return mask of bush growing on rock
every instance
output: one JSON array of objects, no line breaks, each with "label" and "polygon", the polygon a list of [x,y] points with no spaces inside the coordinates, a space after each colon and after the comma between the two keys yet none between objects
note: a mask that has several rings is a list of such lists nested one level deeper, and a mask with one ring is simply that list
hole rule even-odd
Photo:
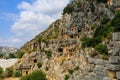
[{"label": "bush growing on rock", "polygon": [[69,75],[66,74],[64,80],[68,80],[69,79]]},{"label": "bush growing on rock", "polygon": [[15,56],[17,58],[22,58],[22,57],[24,54],[25,53],[18,50]]},{"label": "bush growing on rock", "polygon": [[114,18],[111,22],[111,24],[114,28],[114,32],[119,32],[120,30],[120,11],[117,11],[115,17]]},{"label": "bush growing on rock", "polygon": [[70,69],[68,69],[68,72],[71,74],[73,74],[74,70]]},{"label": "bush growing on rock", "polygon": [[44,72],[40,70],[35,70],[37,71],[33,71],[32,73],[22,77],[21,78],[20,80],[47,80],[46,76]]},{"label": "bush growing on rock", "polygon": [[3,69],[4,68],[0,67],[0,74],[3,73]]},{"label": "bush growing on rock", "polygon": [[77,66],[73,69],[75,70],[79,70],[79,66]]},{"label": "bush growing on rock", "polygon": [[101,20],[100,24],[104,24],[102,25],[106,24],[108,24],[106,23],[110,21],[111,20],[107,17],[105,17]]},{"label": "bush growing on rock", "polygon": [[9,56],[9,58],[16,58],[14,54],[10,53]]},{"label": "bush growing on rock", "polygon": [[81,45],[83,48],[91,46],[90,45],[91,39],[85,36],[86,37],[81,38],[82,44]]},{"label": "bush growing on rock", "polygon": [[13,76],[16,77],[21,77],[21,72],[19,70],[15,70],[17,71],[13,72]]},{"label": "bush growing on rock", "polygon": [[88,47],[93,47],[100,43],[102,41],[102,37],[100,36],[93,38],[83,37],[82,39],[81,37],[82,45],[83,48]]},{"label": "bush growing on rock", "polygon": [[48,59],[52,56],[52,52],[49,50],[47,51],[45,51],[46,56]]},{"label": "bush growing on rock", "polygon": [[75,9],[70,5],[69,5],[65,7],[63,11],[63,14],[68,13],[69,14]]},{"label": "bush growing on rock", "polygon": [[7,73],[7,77],[11,77],[13,74],[13,67],[8,67],[10,68],[6,68],[5,72]]},{"label": "bush growing on rock", "polygon": [[108,50],[106,45],[99,43],[101,44],[99,44],[95,46],[95,50],[99,52],[101,54],[106,54],[107,55],[108,54]]}]

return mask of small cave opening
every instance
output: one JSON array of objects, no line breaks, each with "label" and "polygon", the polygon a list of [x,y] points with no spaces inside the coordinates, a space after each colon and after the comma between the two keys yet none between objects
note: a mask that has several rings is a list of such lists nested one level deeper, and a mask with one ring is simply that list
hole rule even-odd
[{"label": "small cave opening", "polygon": [[63,48],[58,48],[58,52],[63,52]]},{"label": "small cave opening", "polygon": [[72,35],[70,35],[70,38],[74,38],[74,36]]},{"label": "small cave opening", "polygon": [[28,71],[26,71],[26,74],[28,74]]},{"label": "small cave opening", "polygon": [[34,59],[34,63],[38,62],[37,61],[37,59]]},{"label": "small cave opening", "polygon": [[81,29],[78,29],[78,32],[81,32]]}]

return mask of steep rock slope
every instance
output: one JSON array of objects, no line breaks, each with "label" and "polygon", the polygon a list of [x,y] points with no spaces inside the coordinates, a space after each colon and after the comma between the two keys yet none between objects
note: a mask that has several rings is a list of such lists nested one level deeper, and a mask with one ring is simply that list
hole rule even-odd
[{"label": "steep rock slope", "polygon": [[[93,58],[100,58],[98,59],[94,59],[89,56],[89,54],[91,54],[95,52],[94,48],[91,47],[87,48],[83,48],[82,45],[82,41],[79,40],[85,36],[91,38],[94,36],[93,34],[96,28],[100,25],[100,21],[105,17],[112,19],[114,18],[114,13],[111,9],[111,7],[107,6],[108,5],[101,2],[97,2],[94,0],[75,0],[68,4],[63,11],[63,15],[61,19],[54,22],[50,25],[48,29],[38,35],[33,39],[25,44],[25,45],[21,47],[20,51],[22,51],[26,53],[15,66],[15,69],[21,70],[23,76],[29,73],[30,73],[34,70],[38,69],[42,69],[46,73],[48,80],[103,80],[103,79],[107,80],[111,80],[109,76],[108,75],[109,72],[107,71],[106,66],[110,64],[108,60],[102,60],[99,54]],[[103,43],[107,45],[108,45],[106,42],[108,39],[104,39]],[[112,79],[117,77],[114,77],[114,72],[110,74],[113,75]],[[109,37],[109,42],[110,41],[112,41],[112,37]],[[42,64],[39,67],[38,64]],[[110,47],[109,52],[111,49]]]}]

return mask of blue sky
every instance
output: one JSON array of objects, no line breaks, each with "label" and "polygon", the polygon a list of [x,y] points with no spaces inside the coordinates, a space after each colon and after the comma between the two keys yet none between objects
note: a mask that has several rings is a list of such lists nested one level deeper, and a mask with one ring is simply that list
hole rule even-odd
[{"label": "blue sky", "polygon": [[22,45],[27,41],[28,41],[34,37],[36,35],[47,28],[49,24],[50,24],[57,19],[61,17],[61,14],[63,9],[69,2],[69,0],[0,0],[0,46],[10,46],[19,48]]}]

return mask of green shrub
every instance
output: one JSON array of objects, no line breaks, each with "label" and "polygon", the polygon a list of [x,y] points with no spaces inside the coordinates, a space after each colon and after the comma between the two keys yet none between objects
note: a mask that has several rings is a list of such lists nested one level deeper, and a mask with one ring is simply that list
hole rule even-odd
[{"label": "green shrub", "polygon": [[21,78],[20,80],[47,80],[46,76],[44,72],[40,70],[35,70],[37,71],[33,71],[32,73],[22,77]]},{"label": "green shrub", "polygon": [[96,37],[91,39],[89,44],[90,44],[91,47],[94,47],[101,42],[102,42],[102,36],[98,36]]},{"label": "green shrub", "polygon": [[7,73],[8,77],[11,77],[13,74],[13,67],[8,67],[10,68],[6,68],[5,72]]},{"label": "green shrub", "polygon": [[4,68],[0,67],[0,74],[3,73],[3,69]]},{"label": "green shrub", "polygon": [[74,7],[70,5],[69,5],[65,7],[63,11],[63,14],[67,13],[70,14],[74,9]]},{"label": "green shrub", "polygon": [[119,32],[120,30],[120,11],[117,11],[115,17],[114,18],[111,22],[111,24],[114,28],[114,32]]},{"label": "green shrub", "polygon": [[[30,80],[30,74],[22,77],[21,78],[20,80]],[[31,78],[31,80],[32,80],[32,79]]]},{"label": "green shrub", "polygon": [[6,70],[0,74],[1,79],[2,78],[11,77],[13,74],[13,67],[8,67],[10,68],[6,68]]},{"label": "green shrub", "polygon": [[69,79],[69,75],[66,74],[64,80],[68,80]]},{"label": "green shrub", "polygon": [[13,72],[13,76],[16,77],[21,77],[21,72],[19,70],[15,70],[17,71]]},{"label": "green shrub", "polygon": [[101,25],[97,27],[94,33],[94,38],[97,37],[101,36],[102,37],[106,38],[110,33],[111,32],[113,32],[114,28],[110,25],[104,25],[106,26]]},{"label": "green shrub", "polygon": [[101,21],[100,24],[102,25],[105,24],[103,25],[108,24],[106,23],[110,21],[110,19],[108,17],[104,17]]},{"label": "green shrub", "polygon": [[91,46],[90,45],[91,39],[85,36],[86,37],[81,38],[82,44],[81,45],[83,48]]},{"label": "green shrub", "polygon": [[49,50],[47,51],[45,51],[46,56],[48,59],[52,56],[52,52]]},{"label": "green shrub", "polygon": [[91,30],[94,30],[96,27],[96,25],[94,24],[92,25],[91,26]]},{"label": "green shrub", "polygon": [[37,64],[38,68],[41,68],[42,66],[42,62],[38,62]]},{"label": "green shrub", "polygon": [[17,58],[22,58],[22,57],[24,54],[24,52],[18,50],[15,56]]},{"label": "green shrub", "polygon": [[79,66],[77,66],[73,69],[75,70],[79,70]]},{"label": "green shrub", "polygon": [[74,70],[70,69],[68,69],[68,72],[71,74],[73,74]]},{"label": "green shrub", "polygon": [[9,56],[9,58],[16,58],[14,54],[10,53]]},{"label": "green shrub", "polygon": [[108,54],[108,50],[106,45],[100,44],[99,44],[95,46],[95,50],[102,54],[106,54],[107,55]]},{"label": "green shrub", "polygon": [[82,44],[81,46],[84,48],[87,47],[93,47],[100,43],[102,41],[102,37],[100,36],[96,36],[98,37],[92,38],[85,37],[81,38]]},{"label": "green shrub", "polygon": [[0,58],[3,58],[4,55],[1,53],[0,54]]}]

